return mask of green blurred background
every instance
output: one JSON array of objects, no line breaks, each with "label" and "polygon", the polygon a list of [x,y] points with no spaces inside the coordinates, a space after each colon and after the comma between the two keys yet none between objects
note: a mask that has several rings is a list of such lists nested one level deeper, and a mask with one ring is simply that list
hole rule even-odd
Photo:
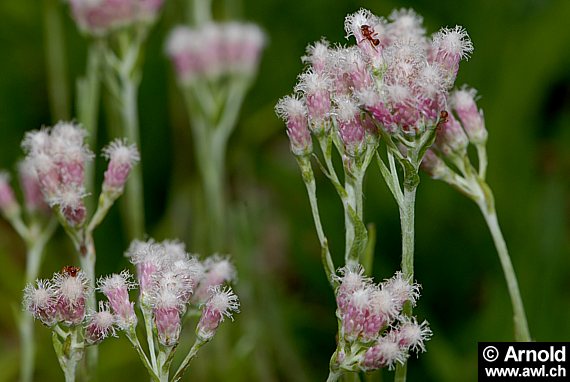
[{"label": "green blurred background", "polygon": [[[429,34],[442,26],[464,25],[476,46],[472,58],[461,66],[457,84],[467,83],[478,88],[489,134],[489,182],[495,191],[498,213],[519,280],[533,338],[540,341],[570,341],[570,149],[570,0],[398,1],[334,1],[230,0],[215,2],[217,16],[232,15],[259,23],[270,37],[257,80],[246,101],[228,153],[229,178],[228,193],[234,207],[229,218],[236,223],[236,260],[246,301],[235,325],[225,325],[224,331],[238,330],[238,352],[214,358],[206,354],[197,360],[231,369],[232,380],[289,381],[322,381],[326,378],[328,360],[334,348],[336,326],[333,297],[321,268],[320,253],[304,188],[281,122],[274,116],[273,107],[278,98],[292,91],[306,44],[325,36],[333,42],[344,42],[343,16],[364,6],[385,17],[395,8],[412,7],[423,16]],[[502,272],[489,234],[476,205],[446,185],[423,177],[417,196],[416,278],[424,286],[417,316],[428,319],[435,334],[425,355],[410,361],[409,381],[476,381],[477,341],[507,341],[512,339],[511,308]],[[164,13],[149,40],[140,95],[140,111],[147,233],[158,238],[180,236],[192,251],[192,234],[201,223],[194,215],[192,190],[198,186],[187,119],[164,49],[165,37],[172,26],[185,21],[186,0],[168,0]],[[0,166],[10,170],[21,155],[19,144],[25,131],[55,122],[48,104],[42,2],[52,0],[12,1],[0,1]],[[18,379],[18,336],[14,318],[19,309],[23,279],[24,246],[10,226],[0,218],[0,295],[4,304],[0,312],[0,381]],[[378,280],[389,276],[399,267],[400,237],[397,207],[374,166],[370,167],[366,184],[366,222],[375,222],[378,233],[374,273]],[[144,370],[126,340],[116,338],[101,345],[100,379],[111,381],[146,379]],[[128,266],[121,254],[128,244],[123,236],[116,208],[96,233],[98,253],[97,274],[110,273]],[[330,184],[319,173],[317,183],[324,224],[335,255],[342,252],[343,211]],[[78,33],[64,4],[59,5],[64,24],[68,90],[73,96],[75,79],[85,71],[85,39]],[[46,328],[35,325],[39,340],[37,381],[62,380]],[[44,278],[75,259],[66,237],[60,231],[51,243],[41,272]],[[210,375],[188,373],[186,380],[220,380]],[[102,111],[99,142],[107,142]]]}]

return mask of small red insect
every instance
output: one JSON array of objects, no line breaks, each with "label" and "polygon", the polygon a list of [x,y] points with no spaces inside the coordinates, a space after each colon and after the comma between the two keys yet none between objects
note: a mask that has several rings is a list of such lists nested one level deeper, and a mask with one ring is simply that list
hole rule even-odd
[{"label": "small red insect", "polygon": [[380,44],[380,39],[376,38],[377,34],[377,32],[375,32],[373,27],[372,27],[368,25],[364,24],[359,28],[361,28],[361,32],[364,38],[364,39],[359,42],[361,42],[365,40],[368,40],[371,44],[373,48],[374,48]]},{"label": "small red insect", "polygon": [[440,115],[439,120],[437,126],[438,128],[442,126],[448,122],[449,113],[446,111],[444,110],[440,112]]},{"label": "small red insect", "polygon": [[77,275],[81,270],[79,267],[71,266],[64,266],[62,269],[61,273],[69,275],[71,277],[76,277]]}]

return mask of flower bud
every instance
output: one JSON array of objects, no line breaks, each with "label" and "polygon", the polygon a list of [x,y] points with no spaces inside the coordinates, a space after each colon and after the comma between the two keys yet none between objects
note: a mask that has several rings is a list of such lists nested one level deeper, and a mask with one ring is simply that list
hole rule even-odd
[{"label": "flower bud", "polygon": [[399,326],[395,331],[395,335],[400,346],[406,349],[410,349],[416,352],[426,352],[425,343],[432,337],[432,332],[427,321],[418,324],[415,317],[410,318],[406,317],[402,319],[402,320]]},{"label": "flower bud", "polygon": [[149,299],[153,291],[154,281],[161,270],[166,257],[165,249],[162,245],[151,240],[144,242],[135,239],[130,245],[125,254],[130,260],[130,262],[136,266],[140,297],[139,297],[141,304],[146,305],[150,304]]},{"label": "flower bud", "polygon": [[383,284],[383,289],[390,293],[399,310],[401,310],[405,302],[410,302],[414,307],[416,302],[420,295],[419,291],[420,285],[412,282],[411,280],[406,280],[401,272],[397,272],[392,278],[386,280]]},{"label": "flower bud", "polygon": [[85,308],[86,300],[90,291],[89,285],[89,281],[85,273],[78,268],[74,267],[65,267],[61,273],[54,274],[53,283],[55,289],[56,305],[58,320],[70,326],[77,325],[83,322],[86,314]]},{"label": "flower bud", "polygon": [[451,29],[447,28],[443,28],[435,34],[432,41],[430,61],[439,64],[447,74],[448,81],[451,85],[455,80],[459,67],[460,60],[464,58],[467,59],[473,51],[473,45],[465,29],[459,25]]},{"label": "flower bud", "polygon": [[109,303],[105,303],[99,300],[99,311],[89,314],[87,318],[87,324],[85,327],[85,339],[88,345],[95,345],[101,342],[106,338],[110,336],[116,336],[114,325],[116,321],[115,316],[110,312]]},{"label": "flower bud", "polygon": [[209,298],[214,287],[220,286],[225,283],[235,280],[237,273],[235,267],[227,257],[222,257],[218,255],[215,255],[205,260],[204,265],[204,273],[194,294],[193,300],[200,304],[204,302]]},{"label": "flower bud", "polygon": [[45,201],[41,188],[37,174],[33,166],[27,159],[19,163],[18,168],[19,177],[24,197],[26,210],[31,213],[38,211],[49,211],[49,207]]},{"label": "flower bud", "polygon": [[239,299],[229,287],[223,289],[219,286],[212,288],[211,296],[204,306],[203,308],[201,317],[196,329],[197,337],[204,341],[208,341],[214,336],[219,325],[223,321],[225,316],[233,320],[233,312],[239,313]]},{"label": "flower bud", "polygon": [[109,276],[100,278],[98,281],[98,288],[107,298],[114,314],[116,318],[117,325],[124,330],[135,326],[137,322],[137,318],[134,309],[134,302],[130,302],[128,290],[135,288],[135,284],[132,280],[132,277],[128,271],[124,270],[119,274],[113,274]]},{"label": "flower bud", "polygon": [[460,90],[456,90],[451,94],[450,99],[451,105],[458,115],[467,134],[470,141],[474,144],[485,144],[488,134],[485,125],[482,111],[477,109],[477,106],[475,102],[476,90],[471,88],[464,87]]},{"label": "flower bud", "polygon": [[438,130],[435,145],[444,156],[448,157],[452,155],[457,155],[461,157],[465,156],[469,140],[461,125],[451,113],[447,113],[447,122],[442,124]]},{"label": "flower bud", "polygon": [[293,154],[298,156],[309,155],[312,151],[312,142],[310,133],[308,128],[307,117],[307,108],[304,101],[296,96],[286,96],[278,101],[275,108],[277,115],[285,121],[287,127],[287,131],[290,141],[291,150]]},{"label": "flower bud", "polygon": [[303,93],[305,97],[310,125],[310,129],[316,134],[320,134],[324,132],[326,124],[330,118],[331,111],[330,80],[324,73],[320,73],[313,70],[310,70],[303,73],[299,76],[299,83],[295,86],[295,91]]},{"label": "flower bud", "polygon": [[153,309],[154,319],[160,343],[165,346],[173,346],[178,343],[181,327],[181,310],[183,307],[183,303],[173,291],[163,287],[156,292],[156,294],[153,299]]},{"label": "flower bud", "polygon": [[431,178],[436,179],[445,179],[449,175],[451,170],[449,168],[445,163],[438,155],[434,153],[430,147],[425,153],[421,163],[421,167]]},{"label": "flower bud", "polygon": [[33,318],[40,320],[44,325],[51,326],[57,322],[55,287],[47,280],[37,279],[35,288],[31,283],[27,284],[24,290],[23,305],[24,309],[32,314]]},{"label": "flower bud", "polygon": [[109,161],[108,167],[104,175],[103,192],[114,194],[118,194],[122,193],[124,186],[133,167],[140,159],[139,153],[135,145],[127,145],[125,141],[126,140],[116,139],[103,149],[103,154]]},{"label": "flower bud", "polygon": [[378,369],[383,367],[387,367],[391,371],[398,363],[403,365],[408,357],[408,353],[401,348],[392,332],[388,334],[378,340],[375,345],[369,348],[366,352],[362,364],[362,368],[366,371]]},{"label": "flower bud", "polygon": [[366,131],[363,125],[361,117],[361,112],[357,104],[351,99],[347,97],[338,97],[336,100],[337,107],[335,112],[338,124],[340,137],[347,153],[351,158],[362,154],[365,144],[365,135]]}]

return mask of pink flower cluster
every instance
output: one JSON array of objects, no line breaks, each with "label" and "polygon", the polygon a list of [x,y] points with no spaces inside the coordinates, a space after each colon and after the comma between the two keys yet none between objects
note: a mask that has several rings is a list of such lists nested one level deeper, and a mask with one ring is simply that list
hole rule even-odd
[{"label": "pink flower cluster", "polygon": [[27,155],[26,161],[36,174],[45,199],[50,206],[58,206],[61,212],[71,226],[79,226],[84,223],[86,216],[86,209],[82,199],[86,194],[84,187],[85,169],[86,163],[93,158],[93,154],[83,142],[88,132],[73,123],[61,122],[50,128],[38,130],[27,133],[23,141],[22,145]]},{"label": "pink flower cluster", "polygon": [[90,293],[89,281],[84,272],[75,267],[67,266],[59,273],[55,273],[51,280],[36,280],[35,284],[27,284],[24,290],[23,305],[25,310],[31,313],[33,317],[50,327],[59,324],[67,326],[75,326],[82,325],[84,329],[84,337],[88,345],[97,344],[109,336],[115,336],[115,328],[120,321],[115,314],[111,314],[108,303],[99,302],[99,311],[87,311],[86,306],[86,301]]},{"label": "pink flower cluster", "polygon": [[[201,262],[195,257],[188,254],[183,244],[176,241],[166,241],[159,243],[151,240],[146,242],[134,241],[131,245],[126,254],[137,269],[137,274],[140,291],[140,301],[144,309],[149,309],[152,313],[160,342],[165,346],[172,346],[178,343],[182,322],[182,318],[190,303],[196,306],[204,306],[203,315],[203,322],[208,323],[207,328],[201,331],[212,335],[224,316],[231,316],[231,312],[237,310],[238,303],[237,298],[230,289],[221,289],[222,285],[233,280],[236,272],[233,266],[228,259],[216,256]],[[225,299],[229,302],[225,305],[220,302]]]},{"label": "pink flower cluster", "polygon": [[257,25],[248,23],[229,22],[227,23],[210,23],[197,28],[190,28],[183,26],[176,27],[170,34],[167,44],[167,53],[173,63],[180,83],[187,84],[200,77],[214,80],[229,75],[251,75],[256,72],[259,63],[261,51],[265,43],[265,35]]},{"label": "pink flower cluster", "polygon": [[[460,60],[469,56],[473,49],[472,43],[463,27],[443,28],[430,37],[426,36],[421,17],[411,10],[398,10],[393,12],[387,20],[373,15],[370,11],[362,9],[346,17],[345,28],[348,37],[353,36],[356,42],[356,46],[342,47],[331,47],[325,39],[308,46],[304,60],[309,66],[299,77],[299,82],[294,89],[298,95],[281,100],[277,106],[277,113],[287,122],[288,132],[294,151],[303,152],[310,150],[310,140],[306,139],[310,131],[317,135],[327,132],[334,126],[349,155],[359,155],[368,135],[376,135],[379,127],[391,134],[416,135],[435,125],[448,107],[448,91],[454,84]],[[304,124],[297,120],[302,114],[306,117]],[[286,99],[297,99],[301,104],[293,104]],[[291,118],[297,119],[293,125]]]},{"label": "pink flower cluster", "polygon": [[[57,206],[69,225],[75,227],[82,226],[85,221],[87,213],[83,199],[87,194],[84,186],[85,176],[85,167],[88,161],[93,160],[93,154],[84,143],[87,132],[77,124],[66,122],[60,122],[52,128],[45,128],[27,133],[22,144],[23,148],[27,155],[21,169],[22,182],[27,204],[37,206],[42,205],[38,198],[38,187],[49,206]],[[114,197],[122,192],[123,186],[130,171],[139,159],[139,155],[136,147],[127,145],[123,140],[116,140],[107,146],[103,151],[109,162],[103,186],[103,192],[112,192]]]},{"label": "pink flower cluster", "polygon": [[408,356],[410,350],[419,351],[425,351],[425,343],[431,336],[431,332],[426,321],[419,325],[416,319],[405,316],[401,313],[406,302],[414,306],[419,296],[419,285],[409,282],[398,272],[391,278],[379,284],[373,284],[371,280],[363,275],[363,268],[344,268],[339,279],[340,284],[336,292],[338,310],[337,314],[342,324],[341,334],[348,343],[359,343],[366,349],[359,362],[360,369],[366,371],[385,367],[392,368],[398,363],[404,363]]},{"label": "pink flower cluster", "polygon": [[106,317],[109,308],[100,303],[100,312],[86,312],[86,301],[90,293],[89,280],[83,271],[75,267],[67,266],[60,272],[54,274],[51,280],[36,280],[35,285],[30,283],[24,288],[23,306],[32,316],[48,326],[59,324],[70,326],[85,325],[87,329],[87,339],[91,344],[100,342],[101,340],[114,333],[115,318]]},{"label": "pink flower cluster", "polygon": [[165,0],[68,0],[71,6],[73,17],[81,29],[90,34],[97,35],[103,35],[119,28],[142,22],[150,22],[155,19]]}]

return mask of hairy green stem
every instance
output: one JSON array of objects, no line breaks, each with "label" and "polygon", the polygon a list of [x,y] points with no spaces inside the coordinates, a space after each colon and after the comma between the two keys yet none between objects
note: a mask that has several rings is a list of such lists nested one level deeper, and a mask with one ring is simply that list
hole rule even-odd
[{"label": "hairy green stem", "polygon": [[[400,208],[400,213],[402,240],[402,258],[401,267],[404,278],[413,282],[414,272],[414,230],[415,206],[416,186],[408,187],[404,186],[403,198]],[[394,382],[406,382],[407,363],[397,365]],[[410,316],[412,313],[412,307],[410,303],[406,303],[403,310],[403,314]]]},{"label": "hairy green stem", "polygon": [[[91,310],[96,311],[96,290],[95,286],[96,277],[95,270],[96,256],[94,243],[91,231],[87,231],[83,242],[78,253],[82,270],[84,271],[89,281],[90,293],[88,297],[86,307]],[[88,373],[92,378],[96,378],[96,373],[98,362],[98,346],[94,345],[89,347],[87,350],[87,367]]]},{"label": "hairy green stem", "polygon": [[157,363],[155,346],[153,333],[152,318],[152,313],[149,308],[141,307],[141,310],[143,314],[143,318],[145,323],[145,328],[147,339],[147,343],[148,345],[152,368],[157,371]]},{"label": "hairy green stem", "polygon": [[499,225],[493,202],[485,201],[478,203],[491,233],[497,251],[507,284],[508,289],[514,313],[513,320],[514,320],[515,336],[516,341],[523,342],[530,342],[531,338],[524,307],[518,284],[517,279],[508,251],[502,232]]},{"label": "hairy green stem", "polygon": [[313,218],[322,253],[322,260],[327,279],[334,289],[334,284],[333,277],[335,273],[335,267],[330,253],[328,247],[328,241],[324,233],[320,217],[316,193],[316,185],[313,171],[308,156],[296,156],[308,194]]}]

